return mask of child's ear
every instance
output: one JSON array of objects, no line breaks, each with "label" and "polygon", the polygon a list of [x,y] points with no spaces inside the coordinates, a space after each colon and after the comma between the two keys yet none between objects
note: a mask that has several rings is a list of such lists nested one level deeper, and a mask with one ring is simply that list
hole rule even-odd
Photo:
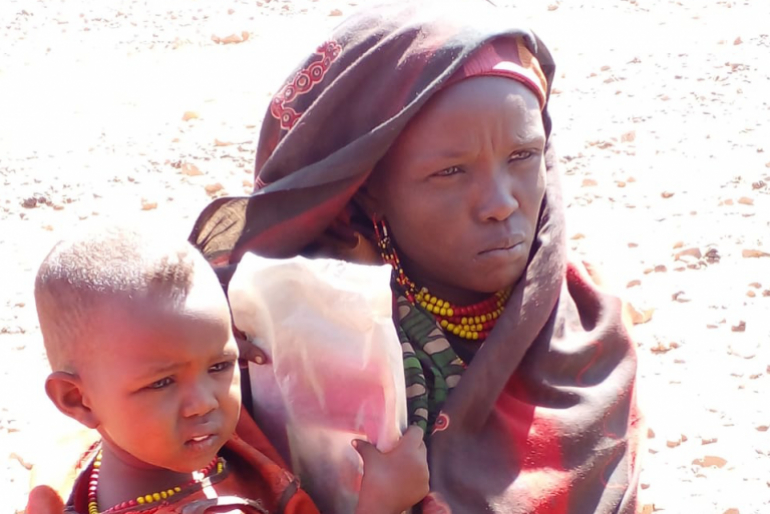
[{"label": "child's ear", "polygon": [[61,371],[57,371],[50,374],[47,378],[45,387],[47,395],[59,410],[66,415],[78,421],[82,424],[89,428],[94,429],[99,426],[99,422],[91,408],[88,406],[84,396],[83,386],[80,378],[73,374]]}]

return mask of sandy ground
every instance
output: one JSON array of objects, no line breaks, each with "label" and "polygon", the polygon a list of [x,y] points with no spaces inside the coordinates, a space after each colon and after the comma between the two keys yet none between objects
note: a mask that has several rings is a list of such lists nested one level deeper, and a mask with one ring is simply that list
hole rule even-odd
[{"label": "sandy ground", "polygon": [[[612,288],[634,305],[639,323],[633,330],[640,357],[640,400],[650,427],[643,456],[642,501],[646,512],[742,514],[770,512],[770,250],[770,34],[770,3],[762,0],[739,2],[708,0],[611,0],[503,2],[512,18],[533,26],[554,51],[559,68],[552,104],[556,138],[562,157],[572,247],[576,254],[598,265]],[[6,512],[23,511],[31,468],[75,427],[48,404],[41,387],[47,370],[31,292],[34,270],[53,243],[75,227],[97,221],[131,219],[154,229],[187,232],[195,216],[213,196],[242,193],[250,188],[257,135],[266,104],[287,73],[357,3],[332,0],[193,0],[135,1],[3,0],[0,4],[0,348],[0,504]]]}]

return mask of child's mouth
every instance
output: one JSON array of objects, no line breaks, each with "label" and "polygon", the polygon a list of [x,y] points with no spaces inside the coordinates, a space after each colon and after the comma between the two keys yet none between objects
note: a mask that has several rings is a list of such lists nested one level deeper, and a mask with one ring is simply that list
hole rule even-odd
[{"label": "child's mouth", "polygon": [[211,449],[216,443],[218,439],[216,434],[207,434],[193,437],[189,439],[185,442],[185,446],[189,449],[195,451],[207,451]]}]

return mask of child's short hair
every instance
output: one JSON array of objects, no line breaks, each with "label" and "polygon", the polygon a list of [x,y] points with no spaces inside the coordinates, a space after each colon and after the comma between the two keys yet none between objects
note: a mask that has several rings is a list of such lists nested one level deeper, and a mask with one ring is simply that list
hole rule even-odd
[{"label": "child's short hair", "polygon": [[78,354],[89,351],[82,343],[90,340],[100,309],[120,299],[132,303],[141,301],[149,296],[173,302],[184,301],[192,285],[195,267],[206,263],[197,251],[184,239],[155,237],[126,227],[109,227],[87,233],[75,238],[59,242],[47,256],[38,271],[35,284],[35,298],[41,330],[48,359],[53,370],[75,372]]}]

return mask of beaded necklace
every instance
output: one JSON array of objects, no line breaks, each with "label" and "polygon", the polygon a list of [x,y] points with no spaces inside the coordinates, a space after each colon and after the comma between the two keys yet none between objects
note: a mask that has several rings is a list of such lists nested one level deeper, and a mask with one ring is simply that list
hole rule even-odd
[{"label": "beaded necklace", "polygon": [[405,273],[387,230],[387,224],[383,221],[375,221],[374,225],[377,242],[383,261],[391,265],[394,271],[394,281],[404,289],[407,299],[414,305],[418,304],[432,314],[443,329],[452,334],[461,338],[473,341],[481,341],[485,340],[494,327],[506,304],[511,295],[512,287],[501,290],[482,301],[468,306],[459,306],[437,297],[429,292],[427,288],[418,289],[414,282],[409,279]]},{"label": "beaded necklace", "polygon": [[426,288],[422,288],[415,296],[416,301],[436,318],[442,328],[456,336],[470,340],[485,340],[495,325],[497,320],[502,313],[511,294],[510,288],[498,292],[483,301],[467,306],[457,306],[430,294]]},{"label": "beaded necklace", "polygon": [[[199,483],[215,472],[220,474],[224,469],[225,461],[216,456],[208,466],[199,471],[193,473],[193,478],[181,487],[176,487],[150,494],[140,496],[134,499],[122,502],[102,512],[102,514],[105,514],[128,508],[147,504],[167,499],[176,494],[182,491],[183,488]],[[99,514],[97,498],[98,481],[102,458],[102,451],[100,449],[93,462],[93,467],[89,481],[88,498],[88,514]]]}]

